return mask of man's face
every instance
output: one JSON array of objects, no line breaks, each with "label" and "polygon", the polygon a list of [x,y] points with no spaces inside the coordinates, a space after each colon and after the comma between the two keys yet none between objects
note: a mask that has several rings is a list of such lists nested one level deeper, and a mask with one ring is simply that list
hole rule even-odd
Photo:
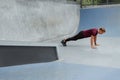
[{"label": "man's face", "polygon": [[101,30],[99,30],[99,34],[103,34],[104,32]]}]

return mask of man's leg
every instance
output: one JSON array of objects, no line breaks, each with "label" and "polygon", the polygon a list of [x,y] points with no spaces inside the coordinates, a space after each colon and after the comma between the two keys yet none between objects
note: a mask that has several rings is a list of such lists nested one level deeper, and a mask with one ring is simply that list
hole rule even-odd
[{"label": "man's leg", "polygon": [[80,32],[76,35],[72,37],[62,40],[61,42],[63,46],[68,46],[65,44],[69,41],[76,41],[76,40],[84,38],[83,33],[82,31]]}]

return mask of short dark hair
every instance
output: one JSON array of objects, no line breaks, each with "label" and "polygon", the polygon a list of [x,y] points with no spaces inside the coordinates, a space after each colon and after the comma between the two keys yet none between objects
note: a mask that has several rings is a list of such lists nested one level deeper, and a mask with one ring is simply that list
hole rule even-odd
[{"label": "short dark hair", "polygon": [[98,29],[104,32],[106,32],[105,28],[100,28]]}]

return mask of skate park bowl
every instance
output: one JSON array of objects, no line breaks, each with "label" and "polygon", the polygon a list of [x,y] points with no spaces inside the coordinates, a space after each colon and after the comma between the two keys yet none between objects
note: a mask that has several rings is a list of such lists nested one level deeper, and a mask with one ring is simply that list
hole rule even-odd
[{"label": "skate park bowl", "polygon": [[119,59],[120,51],[120,42],[119,44],[120,38],[120,33],[119,35],[120,29],[120,6],[119,4],[117,5],[100,6],[96,8],[97,7],[89,8],[85,8],[80,10],[80,24],[78,30],[78,32],[82,30],[90,29],[93,28],[97,28],[104,27],[106,29],[106,33],[101,35],[99,34],[98,34],[96,43],[100,44],[100,46],[96,46],[96,49],[91,49],[90,40],[90,38],[87,38],[76,41],[72,41],[67,43],[67,47],[60,47],[61,52],[59,53],[67,53],[60,56],[64,59],[64,62],[78,64],[82,64],[96,66],[107,67],[116,68],[120,68],[120,57]]},{"label": "skate park bowl", "polygon": [[[0,28],[4,31],[1,32],[4,33],[4,38],[1,38],[0,44],[8,46],[8,45],[12,46],[25,46],[29,47],[42,46],[49,46],[56,47],[58,55],[59,60],[51,61],[53,62],[40,63],[28,64],[30,63],[22,65],[14,66],[8,66],[0,67],[0,80],[120,80],[120,57],[119,59],[120,53],[120,46],[119,42],[120,40],[120,36],[119,32],[120,32],[119,24],[120,14],[120,10],[119,5],[110,7],[109,6],[96,8],[82,9],[78,10],[79,13],[80,11],[80,17],[77,12],[76,14],[76,9],[74,4],[67,4],[63,2],[57,3],[50,2],[49,4],[45,4],[46,2],[39,2],[39,0],[24,0],[19,0],[15,6],[16,2],[7,0],[0,0],[0,1],[4,2],[0,6],[6,4],[6,6],[1,7],[1,14],[5,12],[3,11],[8,11],[8,13],[3,14],[6,15],[4,19],[1,15],[2,19],[3,19],[1,24],[3,25],[7,25],[4,21],[5,20],[6,21],[11,22],[8,26],[11,24],[17,23],[16,26],[19,24],[23,26],[17,27],[12,27],[10,28],[6,26],[7,30],[5,27]],[[49,31],[48,27],[43,27],[40,29],[38,27],[32,28],[30,25],[26,27],[25,25],[28,25],[26,21],[30,22],[29,21],[29,17],[27,15],[31,12],[32,19],[31,23],[35,20],[33,20],[35,16],[32,16],[32,15],[36,14],[36,12],[38,9],[40,3],[43,3],[45,6],[52,5],[48,7],[50,8],[42,11],[46,11],[48,10],[48,15],[50,14],[52,15],[47,18],[42,18],[43,22],[39,23],[45,26],[49,26],[43,23],[47,23],[44,21],[50,18],[52,16],[49,21],[53,22],[53,16],[50,12],[54,12],[55,8],[57,8],[57,11],[55,21],[59,23],[61,21],[65,22],[66,25],[73,25],[76,18],[81,18],[79,23],[80,28],[78,28],[78,32],[81,30],[91,28],[98,26],[102,26],[105,27],[107,32],[103,35],[99,36],[97,41],[100,45],[95,49],[91,49],[90,44],[90,38],[86,39],[80,40],[73,42],[67,43],[67,47],[63,47],[60,43],[60,40],[66,37],[68,37],[74,35],[76,31],[75,32],[70,30],[69,35],[68,33],[66,34],[67,30],[64,30],[68,27],[67,29],[71,29],[71,28],[67,26],[62,26],[63,32],[59,27],[58,33],[60,29],[60,33],[61,32],[59,36],[56,36],[49,38],[45,36],[43,39],[43,35],[48,35],[52,34],[51,31],[55,32],[57,28],[58,27],[50,29],[50,34],[47,34]],[[24,11],[26,11],[26,15],[22,17],[22,15],[19,19],[18,13],[24,15]],[[16,9],[18,12],[15,11],[15,14],[16,15],[12,16],[8,14],[14,12]],[[9,10],[9,8],[15,5],[14,9],[14,10]],[[38,35],[39,31],[39,30],[46,30],[41,32]],[[73,9],[67,9],[65,8],[67,7],[71,7]],[[25,7],[29,5],[33,5],[30,7]],[[67,6],[66,7],[60,7],[60,5],[64,6]],[[57,19],[60,18],[58,22],[56,19]],[[62,15],[58,17],[58,15],[62,14]],[[17,17],[17,18],[13,19],[13,17]],[[68,23],[70,19],[71,23]],[[11,21],[13,20],[11,19],[15,20],[14,22]],[[56,43],[53,42],[57,42],[57,47],[56,44]],[[42,21],[38,19],[39,21],[37,22]],[[27,13],[27,9],[28,11],[29,13]],[[79,17],[75,17],[75,15],[77,16]],[[11,16],[8,18],[7,16]],[[5,35],[5,31],[7,32]],[[44,15],[44,12],[43,14],[40,15]],[[75,30],[75,28],[72,29]],[[53,0],[56,1],[58,0]],[[33,13],[32,11],[33,8]],[[72,16],[67,16],[70,15]],[[64,18],[66,19],[61,19]],[[69,20],[64,20],[67,19]],[[15,31],[10,31],[13,30]],[[45,31],[47,30],[48,32]],[[11,34],[6,34],[9,33]],[[19,36],[14,36],[17,35]]]}]

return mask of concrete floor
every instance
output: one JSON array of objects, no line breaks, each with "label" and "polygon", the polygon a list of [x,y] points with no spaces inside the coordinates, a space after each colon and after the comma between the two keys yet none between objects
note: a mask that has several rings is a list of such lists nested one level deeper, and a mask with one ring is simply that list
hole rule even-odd
[{"label": "concrete floor", "polygon": [[120,71],[120,65],[119,61],[120,49],[119,51],[120,46],[119,44],[120,38],[105,38],[102,37],[98,38],[98,43],[102,46],[97,47],[97,49],[91,49],[89,45],[89,39],[85,39],[79,40],[75,42],[69,42],[67,47],[62,47],[60,43],[58,46],[58,50],[59,60],[57,61],[46,63],[29,64],[25,65],[17,66],[4,67],[0,67],[0,80],[81,80],[79,79],[84,80],[120,80],[120,75],[119,77]]},{"label": "concrete floor", "polygon": [[120,55],[120,46],[119,44],[120,38],[116,37],[112,38],[114,37],[98,37],[98,44],[99,44],[101,45],[96,48],[98,49],[91,49],[90,45],[90,41],[89,38],[71,42],[66,43],[69,45],[66,47],[59,47],[60,49],[60,57],[63,58],[63,61],[69,63],[83,64],[96,66],[111,67],[116,68],[120,68],[120,61],[119,63],[120,59],[119,57]]}]

